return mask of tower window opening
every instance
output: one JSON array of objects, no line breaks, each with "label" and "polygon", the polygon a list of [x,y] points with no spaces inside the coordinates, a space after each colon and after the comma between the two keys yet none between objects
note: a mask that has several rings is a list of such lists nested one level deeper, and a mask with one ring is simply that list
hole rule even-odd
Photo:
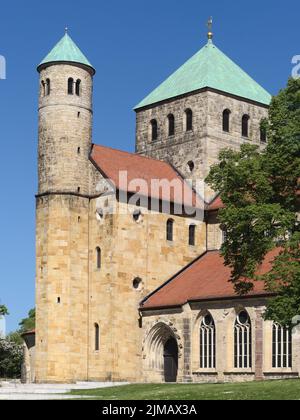
[{"label": "tower window opening", "polygon": [[100,349],[100,329],[99,324],[95,323],[95,351],[99,351]]},{"label": "tower window opening", "polygon": [[60,304],[61,302],[61,298],[59,296],[57,299],[57,304]]},{"label": "tower window opening", "polygon": [[166,231],[167,235],[166,235],[167,237],[167,241],[168,241],[172,242],[174,239],[174,220],[170,219],[167,222],[167,233]]},{"label": "tower window opening", "polygon": [[195,246],[196,242],[196,225],[190,225],[189,228],[189,245],[191,246]]},{"label": "tower window opening", "polygon": [[102,263],[101,258],[102,260],[101,255],[101,249],[102,248],[98,247],[96,249],[96,264],[97,270],[100,270],[101,268]]},{"label": "tower window opening", "polygon": [[229,133],[230,131],[230,117],[231,111],[229,109],[225,109],[223,113],[223,131]]},{"label": "tower window opening", "polygon": [[174,136],[175,134],[175,118],[173,114],[170,114],[168,117],[168,133],[169,137]]},{"label": "tower window opening", "polygon": [[136,290],[141,290],[142,284],[142,279],[138,277],[134,279],[133,282],[133,288]]},{"label": "tower window opening", "polygon": [[51,83],[49,77],[46,81],[46,95],[50,95],[51,91]]},{"label": "tower window opening", "polygon": [[152,141],[156,141],[158,138],[158,126],[157,119],[156,121],[155,119],[150,122],[151,126],[151,137]]},{"label": "tower window opening", "polygon": [[77,114],[78,119],[79,117],[80,119],[81,114],[79,111]]},{"label": "tower window opening", "polygon": [[80,155],[81,151],[81,149],[82,148],[78,147],[77,152],[78,155]]},{"label": "tower window opening", "polygon": [[79,186],[77,189],[78,194],[79,193],[81,192],[81,188]]},{"label": "tower window opening", "polygon": [[242,136],[248,138],[249,136],[249,121],[250,119],[249,115],[244,115],[242,118]]},{"label": "tower window opening", "polygon": [[188,165],[188,168],[191,173],[194,171],[195,167],[195,165],[193,161],[189,161],[187,165]]},{"label": "tower window opening", "polygon": [[69,95],[73,95],[74,93],[74,80],[73,78],[69,78],[68,81],[68,93]]},{"label": "tower window opening", "polygon": [[80,96],[81,90],[81,81],[79,78],[76,82],[76,95],[79,96]]},{"label": "tower window opening", "polygon": [[186,116],[186,131],[188,132],[193,130],[193,113],[191,109],[187,109],[185,112]]},{"label": "tower window opening", "polygon": [[41,88],[42,96],[46,96],[46,86],[44,81],[42,81],[41,84]]}]

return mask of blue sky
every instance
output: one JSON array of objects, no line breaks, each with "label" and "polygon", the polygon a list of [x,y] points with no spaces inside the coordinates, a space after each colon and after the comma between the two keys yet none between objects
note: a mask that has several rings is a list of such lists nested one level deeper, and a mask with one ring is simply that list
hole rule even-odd
[{"label": "blue sky", "polygon": [[7,80],[0,80],[0,135],[1,143],[0,166],[0,184],[1,198],[0,219],[0,301],[9,307],[8,330],[13,330],[34,304],[35,251],[34,242],[35,194],[37,190],[37,164],[36,160],[37,138],[37,103],[38,77],[35,67],[63,35],[65,26],[69,26],[69,33],[96,68],[94,99],[95,116],[94,125],[94,142],[130,151],[134,151],[135,115],[132,108],[154,88],[203,46],[206,41],[206,21],[211,14],[214,18],[214,41],[220,49],[236,62],[271,93],[275,94],[283,87],[291,73],[291,58],[300,54],[299,27],[300,3],[295,0],[279,1],[263,0],[253,0],[246,5],[236,0],[217,0],[213,2],[196,0],[175,1],[171,0],[120,0],[79,2],[72,0],[53,0],[48,4],[35,0],[12,0],[8,2],[2,2],[0,18],[0,55],[5,56],[7,63]]}]

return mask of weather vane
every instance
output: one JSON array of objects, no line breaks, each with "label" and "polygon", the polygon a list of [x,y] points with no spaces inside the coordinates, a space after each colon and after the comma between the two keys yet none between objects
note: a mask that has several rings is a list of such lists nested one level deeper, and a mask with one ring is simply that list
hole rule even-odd
[{"label": "weather vane", "polygon": [[211,40],[212,40],[213,36],[212,28],[213,24],[213,19],[214,18],[210,17],[207,23],[208,31],[209,29],[208,34],[208,39]]}]

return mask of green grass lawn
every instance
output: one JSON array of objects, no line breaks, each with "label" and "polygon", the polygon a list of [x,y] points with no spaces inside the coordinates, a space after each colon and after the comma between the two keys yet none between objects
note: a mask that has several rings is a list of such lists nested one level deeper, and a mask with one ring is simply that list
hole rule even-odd
[{"label": "green grass lawn", "polygon": [[287,380],[283,381],[273,381],[229,384],[192,384],[140,385],[127,385],[119,387],[93,390],[74,391],[70,394],[75,395],[89,396],[93,399],[100,400],[140,400],[144,401],[159,400],[234,400],[300,400],[300,380]]}]

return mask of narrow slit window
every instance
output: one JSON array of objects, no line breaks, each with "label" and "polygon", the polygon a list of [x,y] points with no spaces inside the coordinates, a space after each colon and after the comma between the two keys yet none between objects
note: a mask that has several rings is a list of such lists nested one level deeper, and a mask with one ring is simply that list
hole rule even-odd
[{"label": "narrow slit window", "polygon": [[230,110],[226,109],[225,111],[224,109],[223,116],[223,131],[229,133],[230,129],[230,114],[231,114]]},{"label": "narrow slit window", "polygon": [[151,137],[152,141],[156,141],[158,138],[158,125],[157,120],[152,120],[150,124],[151,124]]},{"label": "narrow slit window", "polygon": [[76,95],[79,96],[80,96],[81,90],[81,81],[79,78],[76,82]]},{"label": "narrow slit window", "polygon": [[195,246],[196,240],[196,225],[190,225],[189,228],[189,245],[191,246]]},{"label": "narrow slit window", "polygon": [[185,112],[186,116],[186,131],[188,132],[193,130],[193,113],[191,109],[187,109]]},{"label": "narrow slit window", "polygon": [[174,221],[171,219],[170,218],[167,222],[167,241],[168,241],[172,242],[174,239]]},{"label": "narrow slit window", "polygon": [[96,249],[96,266],[99,271],[101,269],[102,261],[101,262],[102,258],[101,258],[102,256],[101,249],[102,248],[98,247]]},{"label": "narrow slit window", "polygon": [[169,137],[174,136],[175,134],[175,118],[173,114],[170,114],[168,117],[168,133]]},{"label": "narrow slit window", "polygon": [[100,349],[100,329],[99,324],[96,323],[95,326],[95,351],[99,351]]},{"label": "narrow slit window", "polygon": [[68,81],[68,93],[69,95],[73,95],[74,93],[74,80],[73,78],[69,78]]},{"label": "narrow slit window", "polygon": [[244,115],[242,119],[242,136],[248,138],[249,136],[249,123],[250,119],[249,115]]}]

